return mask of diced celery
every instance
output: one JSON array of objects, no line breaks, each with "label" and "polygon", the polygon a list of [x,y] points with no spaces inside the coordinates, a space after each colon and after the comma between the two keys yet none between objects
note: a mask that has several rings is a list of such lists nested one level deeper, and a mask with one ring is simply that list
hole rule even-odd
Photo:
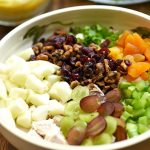
[{"label": "diced celery", "polygon": [[125,110],[129,113],[133,113],[133,107],[130,105],[126,105],[125,108]]},{"label": "diced celery", "polygon": [[70,129],[74,126],[74,122],[73,118],[69,117],[63,117],[60,122],[60,124],[61,130],[65,137],[66,137]]},{"label": "diced celery", "polygon": [[132,94],[135,89],[135,86],[129,86],[128,88],[123,90],[123,94],[125,98],[131,98]]},{"label": "diced celery", "polygon": [[140,134],[145,132],[149,130],[150,129],[146,126],[142,124],[138,124],[138,133]]},{"label": "diced celery", "polygon": [[146,99],[142,99],[138,100],[139,99],[134,99],[132,103],[133,108],[136,109],[141,109],[145,108],[147,102]]},{"label": "diced celery", "polygon": [[126,104],[131,105],[133,100],[134,99],[128,99],[130,98],[124,100]]},{"label": "diced celery", "polygon": [[149,85],[148,82],[147,82],[143,80],[137,82],[135,82],[135,86],[138,91],[142,91],[146,89],[146,87],[147,89]]},{"label": "diced celery", "polygon": [[138,120],[138,124],[148,125],[148,120],[147,116],[141,116],[143,117],[139,117]]},{"label": "diced celery", "polygon": [[147,107],[145,113],[145,117],[146,115],[149,121],[150,119],[150,107]]},{"label": "diced celery", "polygon": [[110,134],[103,132],[103,133],[93,138],[93,144],[96,145],[105,144],[109,144],[113,142],[112,136]]},{"label": "diced celery", "polygon": [[136,124],[131,123],[127,123],[126,125],[126,129],[129,137],[133,137],[138,135],[138,128]]},{"label": "diced celery", "polygon": [[144,109],[137,109],[139,110],[134,110],[133,114],[133,118],[137,118],[143,116],[144,115],[146,110]]},{"label": "diced celery", "polygon": [[136,123],[136,121],[131,118],[130,118],[126,121],[129,123],[137,124]]},{"label": "diced celery", "polygon": [[129,82],[123,81],[119,83],[119,88],[124,89],[129,88],[127,87],[131,86],[131,83]]},{"label": "diced celery", "polygon": [[143,93],[144,92],[140,92],[136,90],[134,92],[133,90],[132,97],[134,99],[140,99]]},{"label": "diced celery", "polygon": [[131,114],[126,111],[124,111],[121,117],[121,120],[122,118],[125,122],[128,118],[132,117],[132,114]]}]

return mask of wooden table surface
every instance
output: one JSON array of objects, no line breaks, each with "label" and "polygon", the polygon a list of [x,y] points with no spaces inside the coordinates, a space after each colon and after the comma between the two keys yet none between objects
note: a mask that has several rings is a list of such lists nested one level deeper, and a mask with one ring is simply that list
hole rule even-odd
[{"label": "wooden table surface", "polygon": [[[73,6],[86,5],[95,5],[96,3],[88,1],[89,0],[50,0],[52,1],[48,9],[48,11],[56,10],[57,9],[67,7]],[[122,6],[120,7],[124,7],[140,11],[150,15],[150,2],[147,2],[147,3],[131,5],[127,6]],[[9,143],[8,143],[6,139],[0,134],[0,150],[17,150]],[[13,29],[15,27],[10,27],[0,26],[0,39],[4,37],[7,33]],[[145,148],[143,149],[145,150]]]}]

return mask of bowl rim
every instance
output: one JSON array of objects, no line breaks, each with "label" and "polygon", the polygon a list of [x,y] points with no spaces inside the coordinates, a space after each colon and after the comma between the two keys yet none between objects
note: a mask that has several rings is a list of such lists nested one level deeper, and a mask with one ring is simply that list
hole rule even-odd
[{"label": "bowl rim", "polygon": [[[29,136],[25,133],[21,131],[16,132],[16,129],[11,128],[5,125],[1,122],[0,123],[0,127],[1,125],[3,129],[5,129],[12,134],[22,140],[34,145],[38,146],[42,148],[48,149],[52,149],[71,150],[96,150],[101,149],[106,150],[115,149],[119,149],[127,147],[138,143],[150,138],[150,130],[136,137],[123,141],[110,144],[93,146],[83,146],[85,147],[79,146],[65,145],[49,142],[43,140],[39,140],[35,139],[30,140]],[[117,6],[93,5],[88,5],[84,6],[78,6],[65,8],[57,10],[40,15],[29,20],[20,25],[7,34],[0,42],[0,50],[7,40],[8,40],[18,32],[25,28],[31,24],[41,20],[47,17],[48,17],[65,12],[82,10],[97,9],[113,10],[114,11],[123,12],[137,16],[147,20],[150,21],[150,16],[140,12],[133,10],[125,8],[117,7]]]}]

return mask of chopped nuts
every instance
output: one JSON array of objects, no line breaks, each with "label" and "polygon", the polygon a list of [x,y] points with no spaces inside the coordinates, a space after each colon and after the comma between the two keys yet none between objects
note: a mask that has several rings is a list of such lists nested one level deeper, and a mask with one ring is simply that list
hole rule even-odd
[{"label": "chopped nuts", "polygon": [[71,84],[72,89],[73,88],[79,84],[83,85],[87,85],[92,83],[97,85],[103,92],[107,92],[111,90],[116,87],[118,83],[121,76],[126,74],[127,73],[127,69],[131,62],[128,60],[116,60],[116,61],[110,58],[109,56],[110,50],[106,47],[108,46],[110,41],[104,41],[101,47],[93,43],[88,46],[90,47],[85,47],[84,45],[78,44],[76,39],[74,35],[70,35],[62,31],[58,31],[48,38],[49,39],[40,40],[41,42],[36,43],[33,47],[34,52],[36,56],[31,56],[30,61],[33,60],[44,60],[49,61],[59,66],[60,66],[60,70],[57,71],[56,74],[61,76],[63,81],[64,80]]}]

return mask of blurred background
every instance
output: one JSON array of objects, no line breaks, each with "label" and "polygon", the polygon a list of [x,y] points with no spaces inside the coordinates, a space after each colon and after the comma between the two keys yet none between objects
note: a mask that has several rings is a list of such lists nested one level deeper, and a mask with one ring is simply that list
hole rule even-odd
[{"label": "blurred background", "polygon": [[[9,32],[18,25],[27,20],[33,17],[43,13],[62,8],[74,6],[89,5],[116,5],[122,7],[133,9],[147,14],[150,15],[150,0],[0,0],[0,39],[1,39]],[[0,133],[0,150],[15,150],[15,148],[8,143]]]}]

